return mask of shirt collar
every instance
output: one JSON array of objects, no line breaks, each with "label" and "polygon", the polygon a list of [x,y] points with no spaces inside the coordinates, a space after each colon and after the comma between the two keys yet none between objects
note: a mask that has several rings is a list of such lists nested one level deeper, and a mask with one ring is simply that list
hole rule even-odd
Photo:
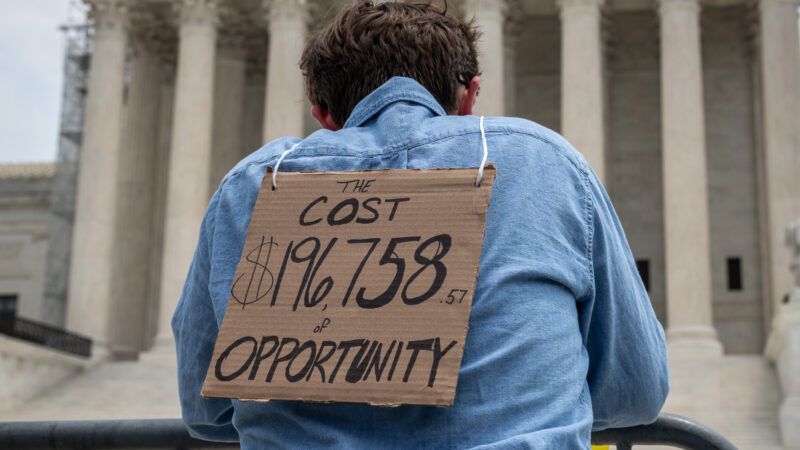
[{"label": "shirt collar", "polygon": [[417,103],[428,108],[437,116],[445,116],[446,112],[429,91],[416,81],[410,78],[397,76],[390,79],[359,102],[355,107],[343,127],[359,127],[390,104],[401,101]]}]

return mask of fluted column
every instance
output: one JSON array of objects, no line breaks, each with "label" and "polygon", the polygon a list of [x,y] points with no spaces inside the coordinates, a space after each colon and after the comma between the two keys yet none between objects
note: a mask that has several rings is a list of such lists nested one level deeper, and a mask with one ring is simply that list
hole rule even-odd
[{"label": "fluted column", "polygon": [[698,354],[713,355],[722,353],[712,318],[712,304],[708,198],[699,17],[700,7],[698,0],[661,0],[659,5],[661,38],[661,85],[663,184],[664,205],[668,336],[671,346]]},{"label": "fluted column", "polygon": [[304,132],[304,116],[306,108],[303,77],[298,65],[304,48],[309,16],[307,0],[265,0],[264,5],[267,11],[269,26],[269,52],[267,60],[266,93],[264,119],[264,142],[284,136],[302,136]]},{"label": "fluted column", "polygon": [[605,120],[605,83],[601,21],[601,11],[603,0],[559,0],[562,36],[561,117],[561,132],[576,149],[582,153],[599,176],[604,180],[605,166],[606,125]]},{"label": "fluted column", "polygon": [[81,151],[68,303],[67,320],[68,329],[91,337],[102,354],[109,341],[109,320],[112,308],[111,304],[114,243],[115,239],[115,208],[121,139],[125,56],[127,41],[128,16],[124,3],[116,0],[94,0],[89,2],[94,23],[94,33],[86,103],[83,141]]},{"label": "fluted column", "polygon": [[127,98],[127,109],[123,147],[120,157],[118,175],[118,200],[116,204],[117,226],[117,246],[114,253],[114,266],[112,296],[107,300],[112,304],[111,349],[116,355],[133,356],[143,349],[145,323],[148,315],[148,291],[150,246],[153,205],[153,191],[159,119],[160,88],[162,77],[161,62],[148,46],[144,38],[134,39],[133,52],[130,65],[130,79]]},{"label": "fluted column", "polygon": [[221,43],[218,49],[219,53],[216,63],[216,70],[214,102],[214,122],[213,149],[210,187],[212,191],[216,190],[223,177],[240,159],[243,145],[242,126],[244,107],[244,101],[246,61],[241,37],[235,35],[221,36]]},{"label": "fluted column", "polygon": [[182,0],[180,4],[180,21],[178,57],[173,116],[170,162],[168,180],[159,315],[159,329],[155,346],[172,343],[170,321],[181,292],[198,239],[198,232],[210,195],[208,187],[212,149],[213,103],[217,25],[217,0]]},{"label": "fluted column", "polygon": [[[169,60],[166,67],[162,68],[163,77],[159,83],[160,97],[158,133],[156,149],[156,169],[153,175],[153,202],[150,241],[149,250],[150,256],[148,268],[149,277],[148,288],[148,302],[146,326],[143,332],[145,338],[143,347],[151,348],[158,332],[161,280],[163,265],[163,246],[165,230],[166,203],[169,175],[169,166],[172,124],[174,106],[175,76],[175,63]],[[163,56],[174,61],[174,56],[165,51]]]},{"label": "fluted column", "polygon": [[762,180],[764,231],[766,235],[765,256],[768,269],[767,295],[774,310],[792,287],[791,274],[785,269],[791,262],[790,254],[783,244],[784,228],[786,224],[800,216],[800,51],[798,41],[798,2],[791,0],[760,0],[759,4],[760,78],[761,82],[763,147],[761,156],[764,173]]},{"label": "fluted column", "polygon": [[506,5],[505,0],[465,0],[464,5],[464,11],[467,19],[474,18],[476,24],[482,33],[478,46],[480,65],[482,71],[480,95],[475,106],[475,114],[490,116],[501,116],[506,114],[504,81],[505,83],[504,32]]}]

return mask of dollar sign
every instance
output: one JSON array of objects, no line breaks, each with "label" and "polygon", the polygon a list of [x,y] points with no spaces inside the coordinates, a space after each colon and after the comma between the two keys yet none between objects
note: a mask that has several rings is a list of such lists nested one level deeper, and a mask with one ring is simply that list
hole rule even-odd
[{"label": "dollar sign", "polygon": [[[274,276],[268,267],[271,256],[272,248],[278,246],[271,235],[268,242],[262,235],[260,243],[244,257],[247,262],[252,263],[252,267],[243,298],[240,299],[236,294],[237,287],[243,280],[247,274],[245,273],[239,275],[233,284],[231,290],[231,296],[245,309],[246,305],[256,303],[265,297],[271,290],[274,284]],[[262,254],[266,253],[265,263],[261,264]]]}]

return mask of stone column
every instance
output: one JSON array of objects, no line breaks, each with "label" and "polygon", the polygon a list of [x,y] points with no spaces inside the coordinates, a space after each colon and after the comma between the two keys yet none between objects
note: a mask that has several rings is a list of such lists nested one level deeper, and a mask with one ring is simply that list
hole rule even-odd
[{"label": "stone column", "polygon": [[117,356],[132,357],[143,349],[145,323],[147,319],[149,267],[152,213],[154,209],[153,190],[159,119],[160,86],[162,78],[161,62],[142,36],[133,41],[133,52],[130,64],[130,79],[127,98],[127,109],[123,147],[119,161],[116,210],[118,239],[114,255],[112,296],[108,300],[112,306],[111,349]]},{"label": "stone column", "polygon": [[175,56],[165,52],[167,61],[162,70],[163,76],[159,86],[160,92],[159,119],[158,135],[156,153],[156,169],[153,175],[154,182],[153,189],[153,205],[149,251],[150,255],[149,264],[148,302],[144,348],[152,347],[158,331],[161,281],[163,262],[163,245],[165,229],[166,202],[169,174],[169,165],[174,98]]},{"label": "stone column", "polygon": [[162,347],[172,343],[170,321],[181,292],[198,239],[199,228],[210,196],[208,185],[212,152],[213,101],[217,26],[217,0],[182,0],[180,4],[180,27],[169,173],[167,192],[158,331],[155,346]]},{"label": "stone column", "polygon": [[480,66],[482,71],[480,94],[476,102],[474,114],[478,115],[495,116],[501,116],[506,114],[504,80],[505,82],[504,32],[506,5],[505,0],[465,0],[464,5],[466,19],[474,18],[476,24],[483,34],[478,44]]},{"label": "stone column", "polygon": [[520,41],[519,36],[522,30],[523,25],[521,17],[508,17],[505,22],[504,33],[504,115],[515,116],[517,110],[517,66],[520,55],[517,49]]},{"label": "stone column", "polygon": [[660,0],[662,141],[667,312],[669,346],[682,350],[678,354],[686,354],[721,355],[721,348],[712,319],[711,266],[710,255],[708,198],[699,17],[700,7],[698,0]]},{"label": "stone column", "polygon": [[112,292],[113,256],[115,249],[115,204],[117,200],[117,182],[121,140],[125,55],[127,43],[128,16],[124,3],[117,0],[91,0],[90,5],[95,28],[85,111],[84,134],[81,153],[68,300],[67,329],[91,337],[95,343],[101,357],[109,342],[109,320],[112,313]]},{"label": "stone column", "polygon": [[800,216],[800,50],[798,42],[798,2],[791,0],[760,0],[759,4],[760,18],[759,34],[760,48],[760,72],[762,103],[762,150],[761,159],[763,170],[761,189],[762,193],[763,227],[766,241],[764,246],[768,280],[766,292],[770,304],[774,309],[792,288],[791,275],[786,269],[790,261],[790,256],[783,244],[783,231],[785,224]]},{"label": "stone column", "polygon": [[214,114],[213,149],[210,186],[211,191],[215,191],[224,176],[240,159],[243,144],[242,127],[244,108],[244,101],[246,60],[241,37],[234,35],[227,35],[220,38],[219,53],[216,63],[215,89],[214,98]]},{"label": "stone column", "polygon": [[561,117],[561,130],[563,135],[577,150],[581,152],[602,180],[605,173],[605,156],[606,134],[605,111],[605,79],[601,23],[603,0],[559,0],[562,36]]},{"label": "stone column", "polygon": [[304,136],[304,117],[307,107],[304,91],[304,81],[298,64],[305,44],[309,14],[306,0],[266,0],[263,5],[266,9],[269,23],[269,51],[267,60],[266,91],[263,134],[265,143],[282,136]]}]

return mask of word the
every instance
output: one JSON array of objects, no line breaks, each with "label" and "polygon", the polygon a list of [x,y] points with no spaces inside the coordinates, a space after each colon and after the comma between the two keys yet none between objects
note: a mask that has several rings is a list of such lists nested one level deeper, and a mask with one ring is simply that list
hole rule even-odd
[{"label": "word the", "polygon": [[374,179],[354,179],[356,180],[339,181],[335,182],[338,184],[343,185],[341,193],[344,193],[351,189],[351,184],[352,186],[351,192],[367,193],[369,188],[374,181],[377,181]]}]

